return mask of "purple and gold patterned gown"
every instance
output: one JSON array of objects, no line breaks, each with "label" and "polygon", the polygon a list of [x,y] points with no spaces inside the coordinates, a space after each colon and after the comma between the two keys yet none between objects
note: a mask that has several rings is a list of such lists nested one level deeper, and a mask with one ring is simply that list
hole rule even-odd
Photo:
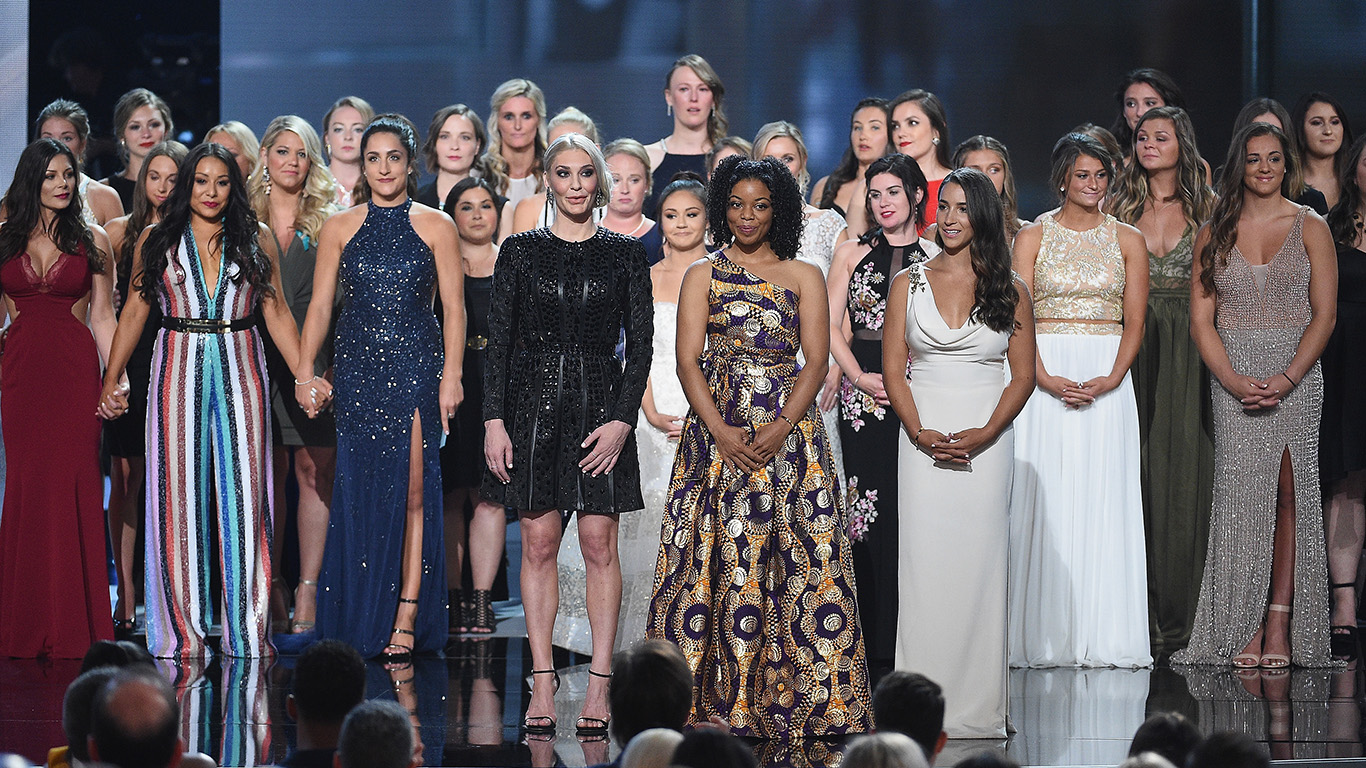
[{"label": "purple and gold patterned gown", "polygon": [[[695,674],[692,721],[704,721],[714,715],[727,720],[736,734],[763,738],[836,735],[866,731],[871,727],[869,682],[840,493],[822,421],[814,402],[787,438],[782,450],[766,466],[747,476],[724,467],[711,433],[693,411],[684,423],[665,510],[647,636],[677,643]],[[727,423],[753,430],[775,420],[791,393],[798,372],[799,324],[796,294],[743,270],[720,252],[713,255],[707,345],[700,361],[720,413]]]}]

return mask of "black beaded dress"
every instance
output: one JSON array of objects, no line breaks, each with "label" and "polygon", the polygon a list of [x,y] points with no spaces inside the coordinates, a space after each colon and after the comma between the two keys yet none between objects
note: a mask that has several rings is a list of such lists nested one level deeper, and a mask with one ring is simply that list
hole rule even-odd
[{"label": "black beaded dress", "polygon": [[[484,392],[484,420],[504,419],[514,453],[507,485],[485,471],[481,496],[517,510],[546,510],[613,513],[643,509],[635,435],[629,435],[613,470],[596,477],[583,473],[577,465],[590,451],[580,446],[591,431],[611,420],[635,426],[648,375],[652,350],[653,322],[652,294],[644,246],[636,239],[601,229],[581,243],[562,240],[545,228],[511,236],[501,246],[493,278]],[[613,351],[623,327],[626,339],[624,367]]]}]

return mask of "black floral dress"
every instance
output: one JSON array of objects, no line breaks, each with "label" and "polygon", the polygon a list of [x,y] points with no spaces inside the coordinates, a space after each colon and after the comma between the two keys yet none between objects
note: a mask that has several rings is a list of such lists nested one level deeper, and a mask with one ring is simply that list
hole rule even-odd
[{"label": "black floral dress", "polygon": [[[595,477],[583,473],[577,464],[591,451],[580,446],[594,429],[612,420],[635,426],[648,375],[652,350],[653,318],[652,294],[644,247],[638,240],[601,229],[581,243],[562,240],[545,228],[509,237],[501,246],[494,273],[485,377],[484,419],[503,419],[514,449],[509,483],[504,484],[485,469],[482,497],[518,510],[556,510],[613,513],[643,509],[635,437],[630,434],[613,471]],[[624,367],[614,350],[623,328],[626,338]]]},{"label": "black floral dress", "polygon": [[[895,654],[898,602],[897,462],[888,458],[898,456],[901,424],[890,406],[879,405],[872,397],[852,385],[857,372],[842,378],[840,431],[848,489],[851,547],[858,588],[858,600],[870,666],[890,666]],[[882,373],[882,331],[891,280],[899,271],[927,257],[919,243],[895,248],[877,236],[869,253],[860,260],[850,275],[847,304],[853,336],[849,345],[863,372]]]}]

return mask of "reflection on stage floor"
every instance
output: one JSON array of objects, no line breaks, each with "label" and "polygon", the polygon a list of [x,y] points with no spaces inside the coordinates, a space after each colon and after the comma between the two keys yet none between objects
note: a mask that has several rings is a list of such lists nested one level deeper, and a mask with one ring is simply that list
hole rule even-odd
[{"label": "reflection on stage floor", "polygon": [[[1266,743],[1276,760],[1362,757],[1362,674],[1357,670],[1238,671],[1216,668],[1171,668],[1164,665],[1151,670],[1065,668],[1011,671],[1011,720],[1015,731],[1006,743],[953,741],[937,763],[946,767],[979,748],[1002,749],[1025,766],[1116,765],[1124,758],[1133,732],[1149,712],[1178,711],[1194,719],[1203,732],[1235,729]],[[572,732],[587,682],[587,659],[556,651],[563,683],[556,700],[560,732],[546,740],[529,739],[519,729],[531,663],[518,620],[501,623],[498,637],[454,640],[444,656],[418,658],[412,665],[389,670],[375,662],[368,666],[368,696],[396,700],[411,712],[423,744],[424,764],[432,766],[580,766],[609,761],[618,749],[605,741],[580,742]],[[292,749],[296,730],[284,711],[295,657],[283,654],[272,662],[217,658],[206,664],[165,664],[160,668],[175,684],[182,706],[182,735],[191,750],[206,752],[224,765],[261,765],[279,761]],[[60,719],[62,693],[79,668],[79,661],[0,660],[0,752],[13,751],[41,765],[48,748],[63,743]],[[787,744],[752,742],[764,765],[836,765],[844,744],[830,741],[795,741]]]}]

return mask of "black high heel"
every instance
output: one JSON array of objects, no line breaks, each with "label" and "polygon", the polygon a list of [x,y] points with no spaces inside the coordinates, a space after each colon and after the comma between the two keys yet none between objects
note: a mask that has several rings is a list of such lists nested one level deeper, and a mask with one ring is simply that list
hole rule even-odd
[{"label": "black high heel", "polygon": [[[414,647],[397,644],[392,642],[385,645],[380,655],[386,663],[397,664],[409,663],[412,659]],[[415,632],[395,626],[390,634],[401,634],[415,637]],[[418,599],[399,598],[397,602],[418,605]]]},{"label": "black high heel", "polygon": [[[523,722],[524,730],[529,734],[553,734],[557,727],[557,722],[554,716],[548,715],[546,716],[525,716]],[[546,670],[531,670],[531,676],[546,674],[551,675],[556,693],[560,686],[560,677],[555,669]]]},{"label": "black high heel", "polygon": [[[1330,630],[1330,653],[1333,658],[1349,661],[1356,660],[1360,655],[1359,632],[1358,627],[1354,625],[1331,625]],[[1355,582],[1337,583],[1330,585],[1330,603],[1332,590],[1343,588],[1349,588],[1355,590],[1356,586]]]},{"label": "black high heel", "polygon": [[[576,722],[576,735],[580,737],[598,738],[607,736],[610,723],[610,717],[606,719],[584,716],[580,716]],[[611,680],[611,673],[604,674],[595,671],[590,668],[588,674],[595,677]],[[589,725],[583,725],[586,721]]]}]

